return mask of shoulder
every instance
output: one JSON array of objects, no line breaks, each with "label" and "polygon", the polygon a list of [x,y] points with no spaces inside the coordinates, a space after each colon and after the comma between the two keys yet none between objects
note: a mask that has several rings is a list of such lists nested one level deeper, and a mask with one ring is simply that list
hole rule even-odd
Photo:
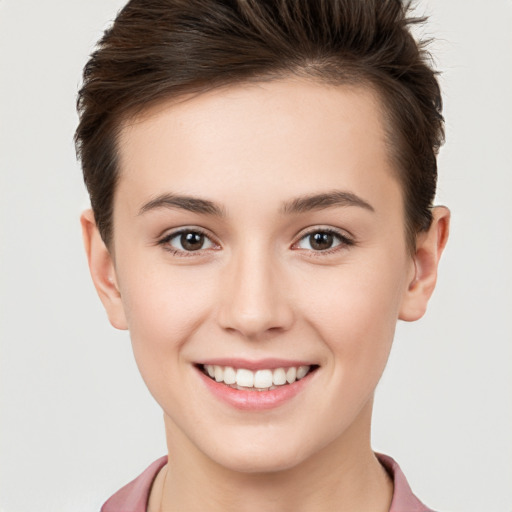
[{"label": "shoulder", "polygon": [[387,455],[376,453],[377,458],[381,464],[386,470],[392,479],[394,485],[393,498],[389,512],[434,512],[421,502],[413,493],[408,483],[404,474],[395,460]]},{"label": "shoulder", "polygon": [[151,487],[158,473],[167,462],[167,455],[160,458],[147,467],[142,474],[123,487],[107,500],[101,509],[101,512],[146,512]]}]

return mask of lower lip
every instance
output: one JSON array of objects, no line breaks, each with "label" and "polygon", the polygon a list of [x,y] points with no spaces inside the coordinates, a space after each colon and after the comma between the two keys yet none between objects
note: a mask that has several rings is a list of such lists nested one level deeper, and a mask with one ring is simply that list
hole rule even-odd
[{"label": "lower lip", "polygon": [[234,389],[227,385],[218,382],[205,375],[200,369],[197,369],[199,375],[209,390],[219,399],[233,407],[242,410],[263,410],[272,409],[280,406],[292,399],[304,389],[308,384],[316,371],[308,374],[303,378],[291,384],[280,386],[275,389],[267,391],[250,391]]}]

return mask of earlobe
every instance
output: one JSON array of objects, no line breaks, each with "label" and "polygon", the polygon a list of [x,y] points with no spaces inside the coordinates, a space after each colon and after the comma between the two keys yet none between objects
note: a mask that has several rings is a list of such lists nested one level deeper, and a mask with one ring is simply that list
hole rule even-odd
[{"label": "earlobe", "polygon": [[92,210],[89,209],[83,212],[80,219],[82,227],[83,240],[92,279],[97,292],[102,302],[112,325],[118,329],[125,330],[128,328],[117,280],[114,263],[111,254],[102,239],[96,224]]},{"label": "earlobe", "polygon": [[418,235],[416,250],[414,257],[414,275],[405,294],[400,311],[399,318],[405,321],[415,321],[422,317],[426,310],[428,302],[434,290],[437,278],[438,267],[441,255],[447,243],[449,231],[450,211],[444,205],[433,208],[433,220],[429,230]]}]

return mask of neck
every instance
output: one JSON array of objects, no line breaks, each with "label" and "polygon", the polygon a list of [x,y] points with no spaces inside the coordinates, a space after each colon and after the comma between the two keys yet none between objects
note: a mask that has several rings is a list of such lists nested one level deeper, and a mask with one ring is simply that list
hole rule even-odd
[{"label": "neck", "polygon": [[[332,442],[308,459],[289,469],[266,473],[244,473],[231,470],[220,465],[195,448],[189,440],[166,418],[169,453],[169,462],[154,483],[148,512],[201,511],[218,512],[239,511],[250,512],[264,510],[268,512],[301,512],[315,510],[335,510],[341,512],[387,512],[392,498],[393,488],[391,480],[374,455],[370,446],[370,436],[371,404],[361,412],[361,421],[356,422],[342,437]],[[367,425],[366,431],[361,433],[361,424]]]}]

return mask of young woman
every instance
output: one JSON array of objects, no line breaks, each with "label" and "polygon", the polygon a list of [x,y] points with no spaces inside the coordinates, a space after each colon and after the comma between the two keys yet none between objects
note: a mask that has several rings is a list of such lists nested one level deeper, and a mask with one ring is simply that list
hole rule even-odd
[{"label": "young woman", "polygon": [[423,315],[436,282],[438,262],[448,236],[449,210],[432,206],[436,182],[436,155],[443,138],[440,91],[426,55],[410,34],[407,7],[397,0],[131,0],[119,14],[87,64],[78,102],[80,122],[75,138],[93,208],[81,217],[91,276],[113,326],[130,331],[135,358],[145,382],[164,412],[168,453],[106,502],[102,512],[217,511],[378,511],[409,512],[429,510],[413,494],[396,462],[371,450],[370,431],[374,391],[386,365],[397,320],[414,321]]}]

